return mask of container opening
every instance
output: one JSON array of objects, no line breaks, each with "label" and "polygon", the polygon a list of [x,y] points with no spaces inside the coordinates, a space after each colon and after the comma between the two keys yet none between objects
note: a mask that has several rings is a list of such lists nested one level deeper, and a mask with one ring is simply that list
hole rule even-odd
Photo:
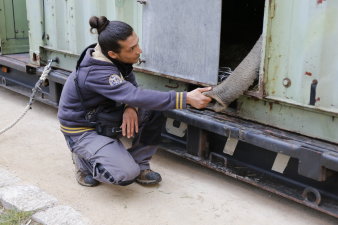
[{"label": "container opening", "polygon": [[261,0],[230,0],[222,2],[222,7],[221,42],[220,44],[219,77],[219,81],[226,80],[229,70],[233,71],[250,51],[258,39],[263,29],[263,22],[265,1]]}]

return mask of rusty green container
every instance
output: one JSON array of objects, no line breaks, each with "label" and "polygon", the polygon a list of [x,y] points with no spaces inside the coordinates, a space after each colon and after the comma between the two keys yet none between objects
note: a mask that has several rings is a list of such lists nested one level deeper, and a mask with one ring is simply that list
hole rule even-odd
[{"label": "rusty green container", "polygon": [[133,26],[136,31],[140,35],[141,20],[136,19],[141,17],[141,6],[136,1],[126,0],[103,0],[99,1],[83,0],[26,0],[29,24],[30,52],[31,61],[36,64],[44,64],[47,59],[58,57],[59,61],[57,67],[67,70],[73,70],[76,60],[85,47],[97,41],[97,34],[90,34],[89,18],[92,16],[105,16],[110,20],[121,20]]},{"label": "rusty green container", "polygon": [[26,13],[26,4],[25,0],[14,0],[16,1],[8,0],[0,0],[0,54],[5,55],[3,54],[8,54],[21,53],[28,52],[29,48],[28,35],[28,23]]}]

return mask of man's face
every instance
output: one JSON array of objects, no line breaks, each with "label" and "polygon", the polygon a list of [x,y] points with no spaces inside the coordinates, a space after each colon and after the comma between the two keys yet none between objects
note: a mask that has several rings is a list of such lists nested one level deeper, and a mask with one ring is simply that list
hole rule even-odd
[{"label": "man's face", "polygon": [[119,53],[116,53],[112,51],[109,51],[108,54],[111,57],[124,63],[129,63],[133,64],[138,62],[140,55],[142,51],[138,43],[139,43],[139,39],[135,32],[133,32],[131,36],[129,36],[126,40],[117,42],[120,44],[121,48]]}]

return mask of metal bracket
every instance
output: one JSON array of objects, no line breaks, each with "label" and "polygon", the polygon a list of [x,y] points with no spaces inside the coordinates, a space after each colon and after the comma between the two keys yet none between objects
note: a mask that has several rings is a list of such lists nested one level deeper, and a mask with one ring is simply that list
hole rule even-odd
[{"label": "metal bracket", "polygon": [[319,206],[319,205],[321,201],[321,196],[320,192],[316,189],[311,187],[306,187],[303,192],[302,195],[302,196],[307,203],[315,205],[315,206]]},{"label": "metal bracket", "polygon": [[215,164],[216,166],[221,167],[226,167],[227,165],[227,158],[224,156],[220,154],[213,152],[211,152],[209,156],[209,163]]},{"label": "metal bracket", "polygon": [[146,60],[139,58],[137,65],[141,65],[142,63],[146,63]]},{"label": "metal bracket", "polygon": [[204,158],[206,155],[207,150],[208,152],[208,145],[207,141],[206,132],[203,130],[199,128],[194,126],[188,125],[187,134],[187,153],[188,153],[192,155],[197,156],[201,158]]},{"label": "metal bracket", "polygon": [[234,138],[232,138],[229,134],[229,136],[225,145],[224,148],[223,152],[229,155],[233,155],[238,143],[238,139]]},{"label": "metal bracket", "polygon": [[280,153],[277,154],[272,167],[271,170],[281,173],[283,173],[290,159],[290,156]]},{"label": "metal bracket", "polygon": [[145,0],[137,0],[138,3],[142,4],[146,4],[148,2]]},{"label": "metal bracket", "polygon": [[182,138],[183,137],[186,135],[187,128],[187,124],[182,122],[176,121],[179,123],[178,126],[175,124],[175,120],[171,118],[167,118],[166,125],[166,130],[169,134],[173,134],[174,135]]}]

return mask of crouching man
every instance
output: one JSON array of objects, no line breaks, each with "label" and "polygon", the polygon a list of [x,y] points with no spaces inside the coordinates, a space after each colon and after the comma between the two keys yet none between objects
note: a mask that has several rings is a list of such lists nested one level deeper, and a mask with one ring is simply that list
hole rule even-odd
[{"label": "crouching man", "polygon": [[[139,88],[135,80],[132,65],[138,61],[142,52],[138,43],[138,36],[128,24],[118,21],[110,21],[105,17],[91,17],[89,22],[92,30],[96,28],[98,35],[98,43],[90,46],[82,53],[76,67],[67,80],[62,91],[59,107],[58,116],[64,136],[71,151],[76,169],[76,177],[79,184],[86,186],[96,186],[101,182],[120,185],[128,185],[135,181],[141,184],[156,184],[162,180],[160,174],[150,169],[149,162],[152,156],[156,152],[164,119],[160,111],[175,109],[185,109],[187,104],[199,109],[207,106],[211,99],[201,94],[211,88],[199,88],[189,92],[163,92]],[[131,149],[126,149],[119,140],[120,134],[129,138],[135,136]]]}]

